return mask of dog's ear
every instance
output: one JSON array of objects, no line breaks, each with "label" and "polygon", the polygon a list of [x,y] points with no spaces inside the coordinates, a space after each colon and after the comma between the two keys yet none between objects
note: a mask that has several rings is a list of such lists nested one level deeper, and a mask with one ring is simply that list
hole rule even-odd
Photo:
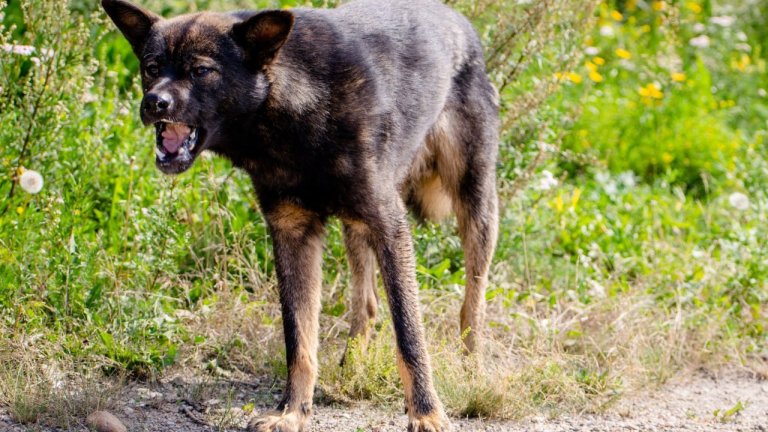
[{"label": "dog's ear", "polygon": [[233,26],[232,31],[232,36],[236,43],[242,47],[246,54],[246,61],[254,66],[262,66],[270,63],[285,42],[294,24],[294,14],[284,10],[271,10],[260,12]]},{"label": "dog's ear", "polygon": [[161,19],[161,17],[141,7],[128,2],[124,0],[102,0],[101,4],[109,16],[132,46],[134,51],[138,56],[141,52],[151,29],[152,25]]}]

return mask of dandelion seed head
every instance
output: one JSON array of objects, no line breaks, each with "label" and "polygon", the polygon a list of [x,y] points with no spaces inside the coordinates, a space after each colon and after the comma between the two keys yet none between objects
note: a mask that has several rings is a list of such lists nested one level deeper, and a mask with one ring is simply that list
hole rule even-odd
[{"label": "dandelion seed head", "polygon": [[744,194],[739,192],[735,192],[729,195],[728,201],[730,205],[735,209],[740,211],[744,211],[750,208],[750,201],[748,197]]},{"label": "dandelion seed head", "polygon": [[38,172],[33,170],[24,170],[19,179],[19,182],[22,189],[29,193],[34,194],[38,193],[43,188],[44,182],[42,175]]}]

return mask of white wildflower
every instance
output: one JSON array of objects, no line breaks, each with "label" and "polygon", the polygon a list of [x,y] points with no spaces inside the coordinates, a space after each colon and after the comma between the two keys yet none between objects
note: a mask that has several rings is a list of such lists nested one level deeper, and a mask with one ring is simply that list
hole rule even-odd
[{"label": "white wildflower", "polygon": [[689,41],[689,44],[694,47],[701,48],[706,48],[710,46],[710,38],[706,35],[700,35],[700,36],[693,38]]},{"label": "white wildflower", "polygon": [[614,35],[614,29],[612,25],[603,25],[605,26],[601,26],[599,31],[601,36],[609,38],[612,38]]},{"label": "white wildflower", "polygon": [[0,45],[1,49],[6,52],[20,55],[29,56],[35,52],[35,48],[32,46],[26,45],[4,44]]},{"label": "white wildflower", "polygon": [[585,48],[585,54],[586,54],[590,56],[595,56],[599,54],[601,52],[600,51],[597,47],[591,46]]},{"label": "white wildflower", "polygon": [[696,33],[702,33],[706,30],[706,26],[704,24],[700,23],[695,23],[692,29]]},{"label": "white wildflower", "polygon": [[759,88],[757,91],[758,96],[765,98],[767,95],[768,97],[768,91],[762,88]]},{"label": "white wildflower", "polygon": [[737,210],[742,211],[749,209],[750,205],[750,201],[748,197],[744,194],[739,192],[734,192],[729,196],[728,200],[730,205]]},{"label": "white wildflower", "polygon": [[19,182],[22,189],[29,193],[34,194],[38,193],[42,189],[44,182],[42,175],[38,172],[33,170],[24,170],[20,177]]},{"label": "white wildflower", "polygon": [[544,170],[542,173],[542,177],[536,187],[537,190],[544,191],[552,189],[558,185],[558,181],[549,170]]},{"label": "white wildflower", "polygon": [[633,188],[636,184],[636,179],[634,173],[631,171],[626,171],[618,174],[618,181],[626,188]]},{"label": "white wildflower", "polygon": [[713,24],[723,27],[729,27],[733,25],[735,21],[735,18],[731,16],[718,16],[710,18],[710,22]]},{"label": "white wildflower", "polygon": [[748,53],[752,51],[752,46],[747,43],[739,43],[735,45],[735,48],[740,51],[746,52]]},{"label": "white wildflower", "polygon": [[741,31],[736,34],[736,36],[737,40],[741,42],[746,42],[748,39],[748,37],[746,33],[742,31]]}]

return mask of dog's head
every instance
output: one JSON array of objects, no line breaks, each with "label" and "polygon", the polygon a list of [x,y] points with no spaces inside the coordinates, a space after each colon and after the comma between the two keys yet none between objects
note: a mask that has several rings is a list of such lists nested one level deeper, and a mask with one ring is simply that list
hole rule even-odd
[{"label": "dog's head", "polygon": [[176,174],[187,170],[200,152],[206,149],[215,150],[229,139],[224,133],[231,128],[223,127],[225,122],[233,122],[258,108],[268,96],[269,87],[265,71],[276,56],[292,29],[295,16],[287,11],[240,12],[232,14],[200,13],[165,19],[143,8],[123,0],[101,0],[104,9],[129,42],[140,61],[144,96],[140,107],[141,119],[145,125],[154,125],[156,129],[156,163],[159,169],[168,174]]}]

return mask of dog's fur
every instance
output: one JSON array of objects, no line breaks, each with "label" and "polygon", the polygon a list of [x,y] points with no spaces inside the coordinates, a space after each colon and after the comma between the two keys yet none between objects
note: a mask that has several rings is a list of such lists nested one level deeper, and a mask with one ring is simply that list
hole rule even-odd
[{"label": "dog's fur", "polygon": [[330,215],[341,218],[352,276],[351,336],[366,342],[378,307],[375,268],[379,267],[390,306],[398,348],[398,364],[405,390],[410,431],[444,431],[450,427],[433,387],[418,298],[413,249],[406,208],[423,218],[439,218],[452,210],[456,215],[465,255],[467,291],[460,317],[467,350],[475,351],[483,324],[485,288],[497,234],[497,203],[495,169],[498,141],[498,96],[486,74],[481,45],[468,20],[434,0],[355,1],[337,9],[217,13],[206,12],[165,19],[123,0],[103,0],[105,10],[130,42],[141,63],[144,97],[141,110],[142,122],[158,126],[158,167],[168,174],[185,171],[203,149],[223,155],[249,173],[272,235],[283,318],[289,376],[285,395],[276,412],[257,418],[250,427],[258,431],[300,431],[310,414],[317,369],[318,322],[321,282],[321,256],[325,222]]}]

